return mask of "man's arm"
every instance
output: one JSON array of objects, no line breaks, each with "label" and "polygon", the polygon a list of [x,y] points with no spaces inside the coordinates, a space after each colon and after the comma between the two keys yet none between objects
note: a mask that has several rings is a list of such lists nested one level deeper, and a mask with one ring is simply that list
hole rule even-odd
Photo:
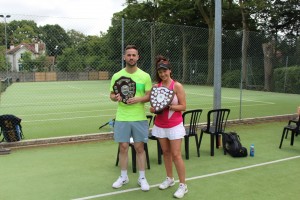
[{"label": "man's arm", "polygon": [[145,103],[150,101],[150,92],[152,91],[147,91],[146,90],[145,95],[144,97],[141,97],[141,101],[139,102]]}]

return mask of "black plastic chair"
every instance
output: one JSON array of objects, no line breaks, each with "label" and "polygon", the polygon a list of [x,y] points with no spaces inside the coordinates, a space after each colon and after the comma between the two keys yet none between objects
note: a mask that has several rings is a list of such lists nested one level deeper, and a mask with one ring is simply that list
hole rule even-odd
[{"label": "black plastic chair", "polygon": [[[298,118],[290,120],[289,119],[288,125],[295,124],[296,125],[298,121]],[[288,137],[288,130],[285,135],[286,140]],[[299,132],[294,135],[298,136]],[[299,129],[300,129],[300,128],[299,127]]]},{"label": "black plastic chair", "polygon": [[[136,173],[136,150],[135,152],[134,144],[133,143],[129,143],[129,147],[131,148],[132,162],[132,167],[133,173]],[[150,169],[150,162],[148,150],[148,147],[147,143],[144,143],[144,148],[146,156],[147,168]],[[115,165],[118,166],[119,160],[120,147],[118,145],[118,149],[116,163]],[[151,121],[152,123],[153,116],[151,115],[147,115],[148,123],[150,127]]]},{"label": "black plastic chair", "polygon": [[[162,164],[162,151],[158,138],[157,138],[151,134],[151,130],[149,131],[149,135],[148,139],[153,140],[155,140],[157,144],[157,152],[158,160],[158,164]],[[147,118],[151,116],[152,117],[153,117],[153,124],[154,124],[155,119],[155,115],[154,118],[152,115],[147,115]],[[150,128],[150,125],[149,126]]]},{"label": "black plastic chair", "polygon": [[[210,146],[211,156],[214,156],[214,140],[216,137],[216,148],[219,148],[219,140],[218,142],[219,135],[222,135],[223,137],[223,134],[225,131],[227,120],[230,113],[230,109],[212,109],[214,110],[210,110],[207,114],[207,123],[206,127],[202,128],[201,131],[198,148],[200,149],[201,144],[202,140],[203,134],[204,133],[210,134]],[[224,155],[226,154],[225,149],[225,147],[224,150]],[[224,143],[223,146],[224,147]]]},{"label": "black plastic chair", "polygon": [[198,138],[197,129],[199,125],[200,117],[202,113],[203,110],[201,109],[194,109],[196,110],[191,110],[183,112],[182,116],[183,118],[183,124],[188,127],[186,129],[186,134],[184,138],[185,142],[185,156],[187,161],[189,158],[189,138],[191,137],[195,137],[196,146],[197,152],[198,157],[200,157],[199,146]]},{"label": "black plastic chair", "polygon": [[299,115],[297,120],[289,120],[288,125],[286,125],[283,129],[282,135],[279,147],[280,149],[282,146],[282,145],[284,137],[286,137],[287,139],[288,133],[290,130],[292,134],[291,137],[290,145],[292,146],[294,143],[294,139],[295,135],[297,136],[300,132],[300,115]]}]

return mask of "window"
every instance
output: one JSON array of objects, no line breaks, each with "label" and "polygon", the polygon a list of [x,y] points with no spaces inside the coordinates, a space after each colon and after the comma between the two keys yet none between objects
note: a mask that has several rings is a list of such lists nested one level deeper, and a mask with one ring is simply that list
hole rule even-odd
[{"label": "window", "polygon": [[20,63],[18,64],[19,68],[19,71],[23,71],[23,68],[22,63]]}]

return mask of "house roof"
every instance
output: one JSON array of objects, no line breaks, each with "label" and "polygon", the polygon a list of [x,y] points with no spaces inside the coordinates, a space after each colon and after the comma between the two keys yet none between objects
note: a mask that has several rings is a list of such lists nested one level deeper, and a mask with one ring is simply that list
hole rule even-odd
[{"label": "house roof", "polygon": [[35,43],[27,44],[23,43],[25,44],[20,44],[17,46],[7,51],[7,54],[14,54],[20,50],[20,49],[25,48],[31,52],[35,54],[39,54],[41,52],[45,50],[45,44],[43,43],[37,43],[38,45],[38,53],[35,48]]}]

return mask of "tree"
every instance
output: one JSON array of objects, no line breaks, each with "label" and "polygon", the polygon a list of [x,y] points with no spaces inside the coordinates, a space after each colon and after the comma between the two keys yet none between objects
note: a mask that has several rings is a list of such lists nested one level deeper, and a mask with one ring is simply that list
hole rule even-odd
[{"label": "tree", "polygon": [[24,20],[18,21],[14,20],[9,23],[7,27],[8,27],[7,33],[8,35],[8,43],[11,45],[18,45],[22,43],[31,43],[39,38],[40,32],[40,31],[35,22],[31,20]]},{"label": "tree", "polygon": [[270,42],[262,44],[263,51],[264,55],[264,69],[265,73],[264,84],[264,90],[267,91],[271,91],[272,79],[273,67],[273,63],[272,61],[274,56],[275,46],[273,42]]},{"label": "tree", "polygon": [[67,34],[70,39],[70,43],[72,47],[74,47],[78,46],[78,45],[86,40],[86,36],[84,34],[73,29],[72,29],[68,31],[67,30]]},{"label": "tree", "polygon": [[22,71],[26,71],[31,72],[35,71],[40,72],[49,71],[50,67],[51,64],[52,66],[52,63],[47,62],[47,59],[45,55],[40,55],[39,57],[35,58],[32,57],[32,53],[30,52],[25,52],[22,56],[21,60],[20,61],[22,67]]},{"label": "tree", "polygon": [[5,51],[6,51],[5,44],[4,46],[0,46],[0,71],[5,71],[6,70],[6,66]]},{"label": "tree", "polygon": [[201,17],[200,14],[196,8],[194,1],[178,0],[166,0],[162,1],[159,1],[158,11],[160,14],[157,21],[165,23],[180,25],[185,25],[178,28],[181,35],[180,41],[181,39],[182,63],[182,82],[188,82],[188,59],[190,52],[190,47],[195,36],[194,33],[193,35],[194,30],[183,26],[193,26],[202,27],[206,26]]},{"label": "tree", "polygon": [[296,43],[297,37],[300,33],[300,19],[299,0],[268,0],[262,1],[256,0],[252,0],[254,6],[249,6],[248,9],[250,9],[252,17],[256,20],[257,28],[265,35],[265,40],[262,46],[264,54],[264,66],[265,80],[264,89],[268,91],[272,90],[272,77],[274,65],[274,59],[269,58],[275,58],[275,54],[278,48],[283,45],[289,43],[289,49],[296,49]]},{"label": "tree", "polygon": [[208,27],[209,31],[208,36],[208,71],[206,84],[208,85],[212,85],[213,83],[214,63],[214,17],[214,1],[208,0],[196,0],[195,2],[203,18]]},{"label": "tree", "polygon": [[85,66],[85,61],[84,56],[78,54],[78,53],[75,48],[65,48],[63,51],[62,55],[58,56],[57,60],[58,60],[57,64],[57,68],[59,71],[66,72],[79,71],[83,71],[86,65]]},{"label": "tree", "polygon": [[[200,20],[200,14],[194,5],[194,1],[178,0],[137,1],[131,1],[127,1],[128,6],[123,11],[122,17],[126,19],[136,20],[144,22],[150,22],[150,27],[151,55],[150,59],[151,61],[151,73],[153,77],[155,74],[155,69],[154,60],[156,55],[160,52],[162,54],[166,54],[166,52],[171,52],[171,48],[177,47],[181,48],[182,54],[181,60],[182,66],[182,82],[187,82],[189,48],[188,48],[191,44],[193,37],[188,31],[189,29],[184,27],[168,28],[168,24],[178,25],[193,26],[202,26],[206,25]],[[148,30],[144,30],[145,36],[149,37],[147,33]],[[171,60],[171,62],[177,61],[179,58]]]},{"label": "tree", "polygon": [[259,7],[258,12],[255,13],[254,18],[259,19],[257,22],[260,30],[266,32],[270,36],[275,35],[279,32],[284,35],[288,35],[299,36],[300,34],[300,19],[299,0],[266,0],[261,2],[257,1],[256,3]]},{"label": "tree", "polygon": [[240,8],[242,16],[243,31],[242,50],[242,78],[243,86],[248,86],[248,81],[247,76],[248,72],[247,68],[248,64],[248,57],[249,39],[249,30],[250,32],[248,20],[249,22],[250,16],[250,15],[244,4],[245,0],[239,0]]},{"label": "tree", "polygon": [[102,52],[105,51],[105,48],[103,48],[103,40],[101,40],[101,38],[97,36],[87,36],[85,40],[85,41],[80,42],[77,48],[78,54],[84,56],[85,58],[85,62],[87,66],[84,66],[89,70],[99,70],[103,67],[101,67],[102,63],[101,62]]},{"label": "tree", "polygon": [[0,46],[3,46],[1,45],[5,46],[5,30],[4,32],[5,28],[5,24],[4,23],[0,23]]},{"label": "tree", "polygon": [[62,54],[63,50],[68,47],[72,46],[71,40],[69,36],[63,28],[56,24],[57,25],[47,25],[40,27],[41,32],[40,37],[41,40],[45,42],[46,45],[47,55],[52,56],[54,56]]}]

